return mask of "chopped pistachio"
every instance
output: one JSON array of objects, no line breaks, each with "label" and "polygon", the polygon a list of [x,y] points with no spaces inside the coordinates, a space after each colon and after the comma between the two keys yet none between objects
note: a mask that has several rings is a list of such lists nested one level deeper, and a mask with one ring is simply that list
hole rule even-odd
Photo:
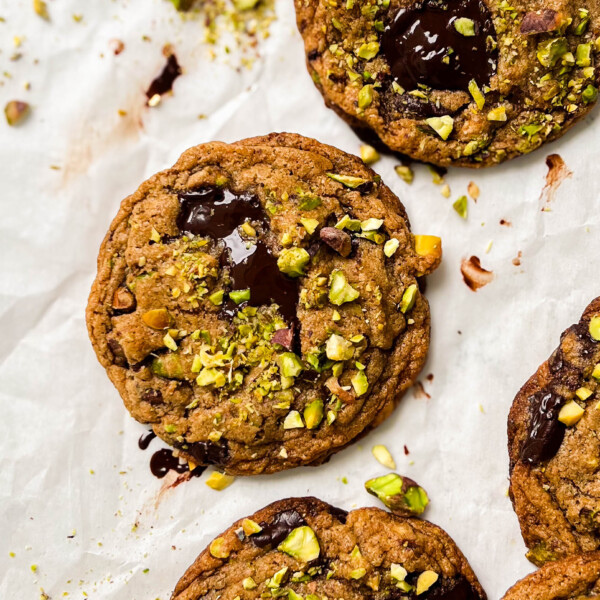
[{"label": "chopped pistachio", "polygon": [[336,361],[342,361],[351,359],[354,353],[354,349],[351,343],[346,340],[342,337],[336,334],[332,334],[326,343],[326,355],[328,359]]},{"label": "chopped pistachio", "polygon": [[448,115],[445,115],[440,117],[432,117],[425,120],[425,121],[439,136],[442,140],[446,141],[452,132],[454,122],[453,118]]},{"label": "chopped pistachio", "polygon": [[582,95],[582,100],[587,104],[592,103],[596,101],[598,97],[598,89],[594,86],[590,84],[583,90]]},{"label": "chopped pistachio", "polygon": [[406,569],[402,566],[396,563],[392,563],[390,567],[390,574],[393,579],[397,581],[404,581],[408,573]]},{"label": "chopped pistachio", "polygon": [[216,291],[208,297],[209,301],[216,306],[222,305],[223,303],[224,295],[224,291],[223,290],[220,290]]},{"label": "chopped pistachio", "polygon": [[320,554],[320,546],[317,538],[313,530],[307,526],[303,526],[292,530],[286,538],[278,547],[279,550],[303,562],[307,563],[318,558]]},{"label": "chopped pistachio", "polygon": [[466,195],[463,195],[456,200],[453,204],[454,209],[461,218],[466,219],[468,214],[468,203]]},{"label": "chopped pistachio", "polygon": [[416,284],[411,284],[404,292],[400,304],[400,310],[403,314],[409,311],[413,308],[417,296],[418,288]]},{"label": "chopped pistachio", "polygon": [[304,600],[304,598],[300,595],[295,592],[291,589],[290,588],[287,592],[288,600]]},{"label": "chopped pistachio", "polygon": [[338,270],[335,270],[331,273],[329,285],[330,284],[328,297],[330,302],[336,306],[340,306],[345,303],[355,301],[361,294],[349,284],[344,273]]},{"label": "chopped pistachio", "polygon": [[163,344],[169,349],[173,351],[177,351],[178,347],[177,344],[173,338],[170,333],[166,333],[164,337],[163,338]]},{"label": "chopped pistachio", "polygon": [[173,319],[168,310],[164,308],[159,309],[154,309],[144,312],[141,317],[143,322],[149,327],[156,330],[164,330],[169,328],[173,322]]},{"label": "chopped pistachio", "polygon": [[299,412],[295,410],[291,410],[287,415],[284,420],[283,427],[285,430],[301,428],[304,428],[304,424],[301,416]]},{"label": "chopped pistachio", "polygon": [[395,473],[391,473],[369,480],[365,483],[365,487],[369,493],[376,496],[391,510],[400,514],[408,516],[418,516],[422,514],[429,503],[429,499],[425,490],[409,478],[403,477]]},{"label": "chopped pistachio", "polygon": [[229,295],[230,299],[234,301],[237,305],[250,300],[251,294],[250,289],[245,289],[243,290],[235,290],[230,292]]},{"label": "chopped pistachio", "polygon": [[362,396],[367,392],[368,388],[368,380],[364,370],[358,370],[356,374],[351,378],[351,383],[354,389],[357,396]]},{"label": "chopped pistachio", "polygon": [[395,172],[408,184],[412,183],[414,179],[414,173],[411,167],[403,165],[399,165],[395,167]]},{"label": "chopped pistachio", "polygon": [[318,399],[308,404],[303,411],[304,419],[307,429],[314,429],[318,427],[321,422],[323,418],[324,412],[324,405],[322,400]]},{"label": "chopped pistachio", "polygon": [[243,578],[242,585],[245,590],[252,590],[257,588],[258,586],[252,577],[248,577],[244,579]]},{"label": "chopped pistachio", "polygon": [[270,589],[277,589],[281,586],[288,571],[288,567],[284,567],[276,572],[271,578],[267,580],[266,587]]},{"label": "chopped pistachio", "polygon": [[378,42],[370,42],[366,43],[363,43],[358,49],[356,53],[358,57],[362,58],[366,60],[370,60],[376,56],[379,52],[380,46]]},{"label": "chopped pistachio", "polygon": [[485,97],[477,84],[476,80],[471,80],[468,85],[468,89],[476,104],[479,110],[482,110],[485,103]]},{"label": "chopped pistachio", "polygon": [[358,108],[363,109],[367,108],[372,104],[373,98],[373,85],[369,84],[363,86],[359,92],[358,97]]},{"label": "chopped pistachio", "polygon": [[441,255],[441,240],[438,236],[424,235],[415,235],[414,238],[416,254],[420,256],[437,255]]},{"label": "chopped pistachio", "polygon": [[577,389],[575,393],[579,399],[583,401],[587,400],[593,393],[592,390],[589,389],[585,387],[581,387]]},{"label": "chopped pistachio", "polygon": [[351,231],[360,231],[361,227],[361,223],[360,220],[350,218],[346,213],[335,226],[336,229],[347,229]]},{"label": "chopped pistachio", "polygon": [[386,446],[382,445],[376,445],[372,447],[372,453],[376,460],[381,464],[386,467],[390,469],[395,469],[396,465],[394,460],[392,456]]},{"label": "chopped pistachio", "polygon": [[373,164],[379,160],[380,156],[376,149],[369,145],[360,145],[360,153],[361,159],[365,164],[369,165]]},{"label": "chopped pistachio", "polygon": [[42,0],[33,0],[33,7],[36,14],[45,20],[49,20],[49,16],[46,2]]},{"label": "chopped pistachio", "polygon": [[281,372],[284,377],[297,377],[301,373],[304,368],[301,361],[297,355],[291,352],[285,352],[280,355],[278,359],[279,366]]},{"label": "chopped pistachio", "polygon": [[346,175],[342,175],[328,172],[326,175],[335,181],[349,188],[355,189],[369,180],[363,178]]},{"label": "chopped pistachio", "polygon": [[241,11],[246,11],[255,8],[259,1],[260,0],[233,0],[234,5],[236,10]]},{"label": "chopped pistachio", "polygon": [[584,409],[575,402],[574,401],[570,401],[563,406],[560,411],[557,419],[568,427],[575,425],[582,417],[584,413]]},{"label": "chopped pistachio", "polygon": [[416,590],[416,594],[419,595],[425,592],[430,589],[432,585],[436,583],[439,578],[439,575],[433,571],[427,570],[420,574],[417,580]]},{"label": "chopped pistachio", "polygon": [[7,123],[11,126],[15,126],[23,122],[30,112],[29,104],[21,101],[14,100],[7,103],[4,110]]},{"label": "chopped pistachio", "polygon": [[164,427],[165,432],[168,433],[174,433],[177,431],[177,427],[173,424],[165,424]]},{"label": "chopped pistachio", "polygon": [[487,119],[490,121],[496,121],[503,122],[507,121],[506,107],[502,106],[498,106],[490,110],[487,114]]},{"label": "chopped pistachio", "polygon": [[350,572],[350,577],[355,580],[363,578],[366,574],[366,569],[364,568],[357,568],[359,569],[355,569]]},{"label": "chopped pistachio", "polygon": [[379,229],[383,224],[383,219],[370,218],[360,222],[362,231],[375,231]]},{"label": "chopped pistachio", "polygon": [[587,67],[591,65],[591,43],[586,43],[584,44],[578,44],[576,52],[576,62],[577,66],[583,67]]},{"label": "chopped pistachio", "polygon": [[398,249],[400,244],[397,238],[389,238],[384,245],[384,249],[383,249],[385,256],[389,257],[393,256]]},{"label": "chopped pistachio", "polygon": [[600,341],[600,316],[595,316],[590,319],[589,325],[589,332],[592,338],[597,341]]},{"label": "chopped pistachio", "polygon": [[218,388],[224,386],[227,381],[225,376],[222,372],[215,368],[204,368],[199,374],[196,380],[197,385],[201,387],[206,387],[210,385],[213,385]]},{"label": "chopped pistachio", "polygon": [[537,57],[540,63],[545,67],[553,67],[558,61],[561,58],[568,52],[568,44],[566,38],[562,37],[542,41],[538,44],[537,53]]},{"label": "chopped pistachio", "polygon": [[218,491],[222,491],[228,487],[234,482],[235,478],[232,476],[224,474],[214,471],[210,476],[205,482],[207,486],[214,490]]},{"label": "chopped pistachio", "polygon": [[455,30],[460,34],[466,37],[471,37],[475,36],[475,24],[473,20],[465,17],[455,19],[454,24]]},{"label": "chopped pistachio", "polygon": [[598,364],[596,364],[592,373],[592,377],[595,379],[600,381],[600,363]]},{"label": "chopped pistachio", "polygon": [[314,233],[319,224],[319,221],[315,219],[309,218],[301,218],[300,221],[303,226],[307,232],[311,235]]},{"label": "chopped pistachio", "polygon": [[282,251],[277,261],[278,269],[291,277],[296,277],[304,275],[304,268],[310,260],[310,256],[305,249],[296,247],[291,248],[282,250]]},{"label": "chopped pistachio", "polygon": [[445,198],[449,198],[451,195],[451,190],[449,185],[448,184],[444,184],[440,190],[440,194]]},{"label": "chopped pistachio", "polygon": [[210,545],[209,550],[211,555],[216,558],[227,558],[230,554],[230,550],[226,547],[226,543],[224,537],[219,537],[214,539]]},{"label": "chopped pistachio", "polygon": [[334,310],[332,314],[332,320],[335,322],[337,322],[341,320],[341,316],[339,312],[336,310]]}]

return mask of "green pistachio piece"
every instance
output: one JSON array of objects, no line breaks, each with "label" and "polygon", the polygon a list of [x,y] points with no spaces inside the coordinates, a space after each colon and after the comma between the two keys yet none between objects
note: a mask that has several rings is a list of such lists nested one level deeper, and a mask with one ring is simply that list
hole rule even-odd
[{"label": "green pistachio piece", "polygon": [[543,125],[533,124],[524,125],[519,128],[520,135],[528,136],[530,138],[543,129]]},{"label": "green pistachio piece", "polygon": [[359,370],[351,379],[351,383],[354,389],[357,396],[362,396],[367,392],[368,388],[368,380],[364,370]]},{"label": "green pistachio piece", "polygon": [[595,316],[590,319],[589,325],[589,332],[592,338],[597,341],[600,341],[600,316]]},{"label": "green pistachio piece", "polygon": [[475,80],[471,80],[468,85],[468,89],[476,104],[479,110],[482,110],[485,103],[485,97],[481,91]]},{"label": "green pistachio piece", "polygon": [[578,44],[576,52],[576,62],[577,66],[583,67],[587,67],[591,65],[591,43],[586,43],[584,44]]},{"label": "green pistachio piece", "polygon": [[259,1],[260,0],[233,0],[234,5],[237,11],[246,11],[255,8]]},{"label": "green pistachio piece", "polygon": [[390,574],[393,579],[399,582],[404,581],[408,573],[406,569],[403,566],[396,563],[392,563],[390,567]]},{"label": "green pistachio piece", "polygon": [[404,292],[400,304],[400,311],[403,313],[410,311],[414,306],[418,291],[418,288],[416,284],[411,284]]},{"label": "green pistachio piece", "polygon": [[321,422],[323,418],[324,412],[324,404],[322,400],[318,399],[308,404],[305,408],[303,412],[304,420],[306,424],[307,429],[314,429],[318,427]]},{"label": "green pistachio piece", "polygon": [[360,231],[361,228],[361,224],[360,220],[350,218],[347,214],[342,217],[338,223],[336,223],[335,228],[340,229],[347,229],[351,231]]},{"label": "green pistachio piece", "polygon": [[319,221],[315,219],[307,218],[301,218],[300,221],[301,223],[304,227],[307,232],[311,235],[314,233],[319,224]]},{"label": "green pistachio piece", "polygon": [[590,20],[589,15],[589,11],[585,9],[580,9],[579,14],[580,20],[573,30],[575,35],[583,35],[586,31],[588,27]]},{"label": "green pistachio piece", "polygon": [[338,270],[334,270],[330,276],[329,301],[334,305],[339,306],[347,302],[351,302],[355,300],[359,297],[360,293],[349,284],[344,273]]},{"label": "green pistachio piece", "polygon": [[297,377],[301,373],[304,368],[301,361],[296,354],[289,352],[285,352],[279,356],[278,361],[281,372],[284,377]]},{"label": "green pistachio piece", "polygon": [[278,269],[291,277],[296,277],[304,275],[304,268],[310,260],[310,256],[304,248],[293,247],[282,251],[277,261]]},{"label": "green pistachio piece", "polygon": [[407,184],[411,184],[414,179],[414,173],[411,167],[403,165],[399,165],[394,168],[397,175],[401,177]]},{"label": "green pistachio piece", "polygon": [[288,571],[288,567],[284,567],[278,571],[270,578],[267,581],[266,587],[270,589],[276,589],[280,587],[283,582],[286,575]]},{"label": "green pistachio piece", "polygon": [[326,175],[335,181],[351,189],[355,189],[361,185],[367,182],[369,180],[363,178],[346,175],[342,175],[328,172]]},{"label": "green pistachio piece", "polygon": [[432,117],[425,120],[425,121],[439,136],[442,140],[446,141],[452,132],[454,120],[449,115],[445,115],[440,117]]},{"label": "green pistachio piece", "polygon": [[262,527],[256,522],[247,518],[242,521],[242,526],[244,533],[248,536],[258,533],[262,531]]},{"label": "green pistachio piece", "polygon": [[304,600],[304,598],[300,595],[293,591],[294,590],[289,589],[287,593],[288,593],[288,600]]},{"label": "green pistachio piece", "polygon": [[244,579],[243,578],[242,585],[245,590],[252,590],[257,588],[258,586],[252,577],[248,577]]},{"label": "green pistachio piece", "polygon": [[354,349],[351,342],[349,342],[342,337],[336,334],[332,334],[326,343],[326,355],[330,360],[337,361],[342,361],[351,359],[354,353]]},{"label": "green pistachio piece", "polygon": [[553,67],[558,61],[561,58],[568,52],[568,44],[566,38],[561,37],[539,42],[537,50],[537,57],[540,63],[545,67]]},{"label": "green pistachio piece", "polygon": [[431,588],[431,586],[437,582],[440,576],[435,572],[430,570],[428,570],[421,573],[417,579],[416,592],[417,596],[422,594]]},{"label": "green pistachio piece", "polygon": [[554,561],[559,557],[551,550],[546,546],[545,542],[541,542],[529,550],[529,551],[526,555],[527,558],[537,566],[541,566],[547,562]]},{"label": "green pistachio piece", "polygon": [[151,364],[150,368],[153,374],[168,379],[175,379],[179,380],[185,377],[181,359],[178,353],[167,353],[154,358]]},{"label": "green pistachio piece", "polygon": [[600,381],[600,363],[598,364],[596,364],[592,373],[591,376],[598,381]]},{"label": "green pistachio piece", "polygon": [[475,36],[475,24],[473,20],[465,17],[455,19],[454,24],[455,30],[460,34],[466,37],[471,37]]},{"label": "green pistachio piece", "polygon": [[374,479],[370,479],[365,484],[366,491],[380,499],[391,511],[404,516],[418,516],[422,514],[429,503],[428,493],[414,481],[406,477],[402,477],[396,473],[390,473]]},{"label": "green pistachio piece", "polygon": [[365,164],[369,165],[373,164],[379,160],[381,155],[377,152],[375,148],[369,145],[361,145],[360,149],[360,153],[361,159]]},{"label": "green pistachio piece", "polygon": [[357,568],[359,569],[352,570],[350,573],[350,577],[355,580],[363,578],[366,574],[366,569],[364,568]]},{"label": "green pistachio piece", "polygon": [[356,52],[357,56],[366,60],[370,60],[376,56],[379,52],[380,46],[378,42],[371,42],[367,43],[363,43]]},{"label": "green pistachio piece", "polygon": [[321,198],[312,194],[303,192],[300,194],[299,209],[305,211],[312,210],[316,208],[322,204]]},{"label": "green pistachio piece", "polygon": [[197,385],[203,387],[213,385],[218,388],[224,386],[226,383],[226,377],[222,372],[215,368],[204,368],[199,374],[196,380]]},{"label": "green pistachio piece", "polygon": [[400,589],[402,591],[406,593],[408,593],[412,591],[413,590],[413,586],[412,586],[405,581],[401,581],[397,583],[396,587]]},{"label": "green pistachio piece", "polygon": [[4,112],[8,125],[15,126],[24,121],[30,113],[30,107],[28,103],[21,101],[13,100],[15,101],[10,101],[6,104]]},{"label": "green pistachio piece", "polygon": [[583,90],[582,95],[582,99],[586,104],[595,102],[598,97],[598,89],[594,86],[590,84]]},{"label": "green pistachio piece", "polygon": [[363,109],[367,108],[372,104],[373,98],[373,85],[370,84],[363,86],[359,92],[358,97],[358,108]]},{"label": "green pistachio piece", "polygon": [[391,238],[385,242],[384,247],[384,253],[387,258],[393,256],[399,247],[399,241],[395,238]]},{"label": "green pistachio piece", "polygon": [[177,351],[178,347],[176,342],[170,333],[168,331],[163,338],[163,342],[166,347],[172,351]]},{"label": "green pistachio piece", "polygon": [[229,297],[237,304],[250,300],[250,289],[246,289],[244,290],[237,290],[229,292]]},{"label": "green pistachio piece", "polygon": [[208,298],[211,303],[217,306],[222,305],[224,297],[224,291],[222,290],[218,290],[209,296]]},{"label": "green pistachio piece", "polygon": [[404,94],[406,90],[395,81],[393,81],[392,84],[392,88],[394,91],[396,93],[400,95]]},{"label": "green pistachio piece", "polygon": [[369,218],[361,222],[361,230],[365,232],[368,231],[375,231],[379,229],[383,224],[383,219]]},{"label": "green pistachio piece", "polygon": [[292,429],[303,428],[304,426],[301,415],[298,411],[293,410],[288,413],[284,420],[283,427],[286,430]]},{"label": "green pistachio piece", "polygon": [[298,560],[307,563],[318,558],[320,554],[320,546],[317,538],[313,530],[308,526],[303,526],[292,530],[283,542],[278,546],[278,550],[281,551]]},{"label": "green pistachio piece", "polygon": [[503,106],[499,106],[490,110],[487,115],[487,119],[490,121],[496,121],[503,122],[507,121],[506,108]]},{"label": "green pistachio piece", "polygon": [[454,209],[461,218],[466,219],[468,214],[468,203],[467,198],[464,194],[456,200],[453,204]]}]

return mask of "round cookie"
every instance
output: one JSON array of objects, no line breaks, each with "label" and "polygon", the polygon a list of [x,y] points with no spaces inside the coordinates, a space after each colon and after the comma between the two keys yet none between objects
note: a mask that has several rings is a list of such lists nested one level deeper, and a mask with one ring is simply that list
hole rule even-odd
[{"label": "round cookie", "polygon": [[600,552],[594,552],[570,557],[559,561],[550,563],[516,583],[504,596],[502,600],[586,600],[600,597]]},{"label": "round cookie", "polygon": [[599,61],[600,8],[598,0],[553,0],[550,4],[532,0],[513,2],[502,0],[372,0],[363,3],[355,0],[295,0],[298,27],[304,40],[308,69],[327,106],[333,109],[353,127],[373,132],[392,150],[429,163],[473,167],[489,166],[531,151],[561,135],[590,110],[597,98],[600,78]]},{"label": "round cookie", "polygon": [[580,321],[562,333],[560,346],[519,391],[510,410],[508,428],[511,479],[510,495],[519,520],[524,540],[529,549],[527,557],[537,565],[569,555],[600,549],[600,418],[600,298],[595,298],[586,309]]},{"label": "round cookie", "polygon": [[135,419],[152,425],[154,432],[194,464],[214,464],[231,474],[259,474],[322,462],[387,417],[423,366],[428,351],[430,322],[428,303],[418,287],[422,277],[435,269],[441,258],[440,238],[411,235],[404,207],[379,177],[356,157],[296,134],[274,134],[233,144],[209,143],[187,150],[173,168],[153,176],[124,201],[102,245],[87,311],[88,331],[98,357]]},{"label": "round cookie", "polygon": [[246,519],[242,519],[214,540],[198,557],[177,584],[171,600],[192,600],[220,598],[224,600],[285,597],[289,600],[320,600],[324,598],[355,600],[390,598],[419,598],[423,600],[483,600],[486,596],[466,559],[448,535],[438,527],[428,522],[413,518],[403,518],[375,508],[364,508],[348,512],[331,506],[315,498],[288,498],[275,502]]}]

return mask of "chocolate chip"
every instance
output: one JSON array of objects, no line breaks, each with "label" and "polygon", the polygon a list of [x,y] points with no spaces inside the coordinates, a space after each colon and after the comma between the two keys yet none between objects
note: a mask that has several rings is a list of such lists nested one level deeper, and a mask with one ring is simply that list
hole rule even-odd
[{"label": "chocolate chip", "polygon": [[176,444],[177,448],[182,450],[191,455],[196,463],[200,465],[212,465],[223,466],[227,463],[229,456],[228,447],[226,443],[217,444],[209,441],[196,442],[180,444]]},{"label": "chocolate chip", "polygon": [[309,51],[307,55],[307,57],[309,61],[313,61],[317,59],[320,55],[319,51],[316,49],[312,49],[314,50]]},{"label": "chocolate chip", "polygon": [[148,402],[153,405],[160,404],[163,399],[162,393],[158,390],[152,389],[147,389],[143,391],[141,396],[142,400]]},{"label": "chocolate chip", "polygon": [[119,342],[113,337],[107,337],[107,343],[113,355],[113,360],[116,366],[125,367],[129,364],[128,363],[123,349]]},{"label": "chocolate chip", "polygon": [[289,534],[293,530],[306,524],[305,520],[297,511],[292,509],[278,513],[270,523],[264,522],[259,525],[263,528],[258,534],[253,534],[250,538],[254,544],[260,548],[264,548],[268,547],[273,548],[277,547]]},{"label": "chocolate chip", "polygon": [[112,303],[112,308],[120,313],[126,313],[131,312],[135,309],[136,303],[134,295],[125,287],[119,287],[114,293]]},{"label": "chocolate chip", "polygon": [[550,9],[544,9],[538,12],[529,12],[524,17],[520,29],[520,33],[524,35],[533,35],[546,32],[555,31],[559,26],[561,22],[561,17],[557,11]]},{"label": "chocolate chip", "polygon": [[333,516],[339,521],[345,525],[348,513],[348,512],[344,510],[337,507],[331,506],[330,505],[329,510],[332,516]]},{"label": "chocolate chip", "polygon": [[565,427],[558,419],[558,414],[563,403],[563,399],[552,392],[541,391],[529,398],[531,417],[530,427],[528,436],[523,445],[520,456],[522,460],[532,464],[536,464],[554,457],[561,445],[565,434]]},{"label": "chocolate chip", "polygon": [[291,328],[284,328],[276,331],[270,341],[274,344],[279,344],[288,350],[292,350],[293,338],[293,332]]},{"label": "chocolate chip", "polygon": [[325,227],[320,230],[320,239],[343,257],[347,257],[350,253],[352,249],[352,244],[350,236],[345,232],[334,227]]}]

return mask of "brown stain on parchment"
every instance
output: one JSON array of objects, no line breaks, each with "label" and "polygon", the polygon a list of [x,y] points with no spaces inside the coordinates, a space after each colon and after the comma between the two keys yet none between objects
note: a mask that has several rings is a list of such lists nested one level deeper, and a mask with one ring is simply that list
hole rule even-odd
[{"label": "brown stain on parchment", "polygon": [[546,162],[548,169],[546,176],[546,182],[540,195],[540,199],[544,204],[542,211],[547,210],[549,205],[554,199],[555,193],[565,179],[572,177],[573,173],[566,165],[561,156],[557,154],[547,155]]},{"label": "brown stain on parchment", "polygon": [[486,269],[481,266],[480,259],[476,256],[472,256],[469,258],[465,258],[462,260],[460,269],[465,283],[472,291],[476,291],[488,284],[495,278],[493,272]]},{"label": "brown stain on parchment", "polygon": [[415,398],[420,398],[431,399],[431,395],[426,391],[422,382],[420,381],[416,381],[414,389],[413,387],[414,393]]}]

